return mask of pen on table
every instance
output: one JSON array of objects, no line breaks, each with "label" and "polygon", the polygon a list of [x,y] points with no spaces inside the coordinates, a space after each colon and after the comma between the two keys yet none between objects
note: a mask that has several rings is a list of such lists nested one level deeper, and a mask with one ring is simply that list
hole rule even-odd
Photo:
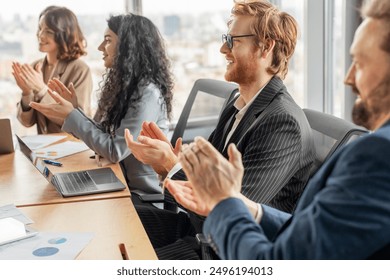
[{"label": "pen on table", "polygon": [[43,161],[44,163],[56,166],[62,166],[62,163],[56,161],[44,159]]},{"label": "pen on table", "polygon": [[122,256],[122,259],[125,260],[129,260],[129,257],[124,243],[120,243],[119,245],[119,249]]}]

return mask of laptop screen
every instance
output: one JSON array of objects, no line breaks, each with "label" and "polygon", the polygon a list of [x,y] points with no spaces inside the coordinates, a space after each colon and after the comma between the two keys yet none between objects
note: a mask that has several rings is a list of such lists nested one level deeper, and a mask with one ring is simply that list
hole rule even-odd
[{"label": "laptop screen", "polygon": [[12,136],[11,124],[9,119],[0,119],[0,132],[1,130],[0,137],[0,154],[6,154],[14,152],[14,148]]},{"label": "laptop screen", "polygon": [[21,151],[33,164],[44,177],[51,183],[53,183],[53,175],[49,169],[43,164],[42,160],[38,158],[35,154],[23,141],[18,135],[16,135],[19,145]]},{"label": "laptop screen", "polygon": [[72,172],[57,173],[54,175],[44,163],[42,159],[36,156],[36,154],[25,144],[21,138],[17,136],[20,148],[22,152],[38,170],[57,190],[60,193],[64,196],[72,196],[117,191],[125,189],[126,187],[116,176],[110,168],[102,168]]},{"label": "laptop screen", "polygon": [[19,145],[19,147],[22,153],[35,165],[36,157],[32,151],[21,139],[18,135],[16,135]]}]

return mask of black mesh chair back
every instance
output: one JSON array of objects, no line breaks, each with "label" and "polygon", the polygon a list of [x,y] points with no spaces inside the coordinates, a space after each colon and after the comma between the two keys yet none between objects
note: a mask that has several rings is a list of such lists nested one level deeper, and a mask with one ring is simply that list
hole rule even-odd
[{"label": "black mesh chair back", "polygon": [[183,137],[183,143],[188,143],[192,141],[195,136],[202,136],[207,139],[216,126],[220,115],[225,106],[235,95],[238,90],[237,84],[211,79],[198,79],[193,86],[176,125],[175,126],[171,141],[173,146],[179,137]]},{"label": "black mesh chair back", "polygon": [[304,112],[307,118],[312,130],[316,155],[315,160],[310,173],[310,177],[314,174],[327,159],[338,149],[344,145],[363,135],[368,133],[368,130],[362,127],[356,125],[351,122],[342,119],[329,114],[328,114],[310,109],[303,109]]}]

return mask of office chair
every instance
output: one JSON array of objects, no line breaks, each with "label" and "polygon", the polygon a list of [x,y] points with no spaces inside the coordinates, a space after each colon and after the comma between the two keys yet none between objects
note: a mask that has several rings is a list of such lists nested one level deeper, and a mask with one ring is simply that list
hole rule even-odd
[{"label": "office chair", "polygon": [[[196,136],[202,136],[207,139],[216,126],[221,113],[228,102],[233,99],[238,90],[238,85],[236,84],[223,81],[211,79],[198,79],[195,82],[184,106],[180,116],[175,126],[171,140],[171,144],[174,146],[178,138],[182,137],[184,143],[189,143],[193,141]],[[164,209],[168,210],[177,211],[177,205],[164,201],[164,195],[152,194],[154,195],[142,195],[140,199],[145,202],[160,203],[164,202]]]},{"label": "office chair", "polygon": [[342,119],[329,114],[328,114],[310,109],[303,109],[304,112],[312,130],[315,150],[316,153],[314,162],[310,171],[310,176],[311,178],[324,162],[337,150],[344,145],[363,135],[368,133],[368,130],[362,127],[356,125],[351,122]]},{"label": "office chair", "polygon": [[[238,86],[235,84],[223,81],[210,79],[198,79],[194,84],[175,127],[171,140],[172,145],[174,145],[179,137],[183,137],[183,143],[191,143],[196,136],[202,136],[207,139],[216,126],[223,109],[226,105],[235,95],[238,90]],[[213,107],[209,105],[214,104]]]}]

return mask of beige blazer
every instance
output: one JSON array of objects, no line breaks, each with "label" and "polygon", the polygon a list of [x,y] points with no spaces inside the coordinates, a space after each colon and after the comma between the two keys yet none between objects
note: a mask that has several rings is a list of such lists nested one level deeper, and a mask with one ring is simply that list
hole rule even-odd
[{"label": "beige blazer", "polygon": [[[51,76],[43,78],[46,82],[52,78],[57,78],[67,86],[72,82],[73,82],[78,100],[79,108],[83,110],[88,115],[90,115],[90,107],[92,90],[93,86],[91,72],[87,64],[82,59],[77,59],[70,61],[59,61]],[[23,108],[21,101],[17,103],[17,118],[25,127],[30,127],[37,123],[38,134],[55,133],[61,132],[61,127],[49,119],[39,112],[31,108]],[[49,94],[45,94],[41,100],[38,100],[38,102],[46,104],[54,103],[54,101]],[[44,69],[47,67],[47,62],[46,58],[43,58],[34,62],[32,65],[33,67],[40,62],[42,63],[42,73],[45,73]]]}]

